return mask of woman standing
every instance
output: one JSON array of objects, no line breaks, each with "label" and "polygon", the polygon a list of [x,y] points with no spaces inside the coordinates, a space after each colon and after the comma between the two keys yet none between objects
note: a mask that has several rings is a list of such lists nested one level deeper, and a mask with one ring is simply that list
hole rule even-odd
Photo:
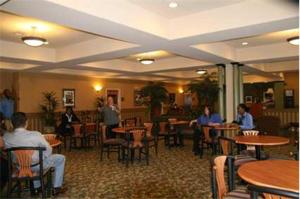
[{"label": "woman standing", "polygon": [[119,121],[120,123],[119,117],[120,111],[117,105],[115,105],[113,100],[112,96],[109,96],[107,100],[107,104],[103,109],[104,123],[106,127],[106,136],[109,138],[115,138],[116,136],[116,135],[112,130],[113,128],[117,128],[119,125]]}]

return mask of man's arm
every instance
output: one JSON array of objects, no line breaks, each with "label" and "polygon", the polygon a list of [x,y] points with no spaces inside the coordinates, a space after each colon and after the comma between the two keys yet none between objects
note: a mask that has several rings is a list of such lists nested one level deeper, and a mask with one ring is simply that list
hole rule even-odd
[{"label": "man's arm", "polygon": [[43,136],[40,132],[38,136],[39,136],[38,140],[39,138],[39,146],[42,147],[46,147],[46,151],[44,151],[43,156],[45,157],[49,157],[52,153],[52,148],[48,142],[46,140],[44,136]]}]

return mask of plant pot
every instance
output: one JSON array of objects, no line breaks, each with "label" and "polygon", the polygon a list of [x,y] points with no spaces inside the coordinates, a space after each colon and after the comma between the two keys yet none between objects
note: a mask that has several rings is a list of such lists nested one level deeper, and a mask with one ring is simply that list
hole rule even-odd
[{"label": "plant pot", "polygon": [[46,134],[55,133],[55,127],[53,126],[44,126],[43,130],[43,134]]}]

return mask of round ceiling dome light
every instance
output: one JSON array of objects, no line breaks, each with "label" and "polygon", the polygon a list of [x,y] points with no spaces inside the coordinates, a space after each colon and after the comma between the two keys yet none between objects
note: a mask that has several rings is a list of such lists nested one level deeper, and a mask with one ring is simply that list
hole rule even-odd
[{"label": "round ceiling dome light", "polygon": [[195,71],[197,72],[196,73],[200,75],[203,75],[207,73],[207,71],[203,69],[199,69]]},{"label": "round ceiling dome light", "polygon": [[145,65],[148,65],[154,63],[155,60],[153,59],[140,59],[139,62]]},{"label": "round ceiling dome light", "polygon": [[24,43],[30,46],[34,47],[38,47],[42,45],[48,44],[47,40],[43,38],[30,36],[25,36],[27,37],[23,37],[21,38]]},{"label": "round ceiling dome light", "polygon": [[299,45],[299,36],[295,37],[294,37],[287,39],[288,42],[293,45]]},{"label": "round ceiling dome light", "polygon": [[174,8],[178,7],[178,4],[175,2],[170,2],[169,5],[170,8]]},{"label": "round ceiling dome light", "polygon": [[244,46],[248,45],[248,42],[242,42],[243,47]]}]

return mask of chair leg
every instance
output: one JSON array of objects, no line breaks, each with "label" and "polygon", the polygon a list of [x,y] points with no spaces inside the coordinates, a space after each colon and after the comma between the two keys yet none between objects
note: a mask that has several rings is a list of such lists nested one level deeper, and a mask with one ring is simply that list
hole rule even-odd
[{"label": "chair leg", "polygon": [[7,188],[7,198],[11,197],[10,196],[11,191],[12,187],[12,182],[9,178]]},{"label": "chair leg", "polygon": [[100,161],[102,161],[103,157],[103,148],[104,148],[102,144],[100,147]]},{"label": "chair leg", "polygon": [[149,165],[149,146],[147,146],[146,145],[145,150],[146,164]]},{"label": "chair leg", "polygon": [[108,145],[107,148],[107,157],[109,160],[110,152],[110,145]]},{"label": "chair leg", "polygon": [[43,175],[40,180],[41,184],[41,186],[42,198],[46,198],[45,186],[44,182],[43,177]]},{"label": "chair leg", "polygon": [[18,198],[22,197],[21,196],[22,189],[22,185],[21,185],[20,181],[17,181],[17,185],[18,189],[17,194],[18,192]]},{"label": "chair leg", "polygon": [[155,151],[157,157],[158,154],[158,142],[156,140],[154,144],[155,144]]}]

